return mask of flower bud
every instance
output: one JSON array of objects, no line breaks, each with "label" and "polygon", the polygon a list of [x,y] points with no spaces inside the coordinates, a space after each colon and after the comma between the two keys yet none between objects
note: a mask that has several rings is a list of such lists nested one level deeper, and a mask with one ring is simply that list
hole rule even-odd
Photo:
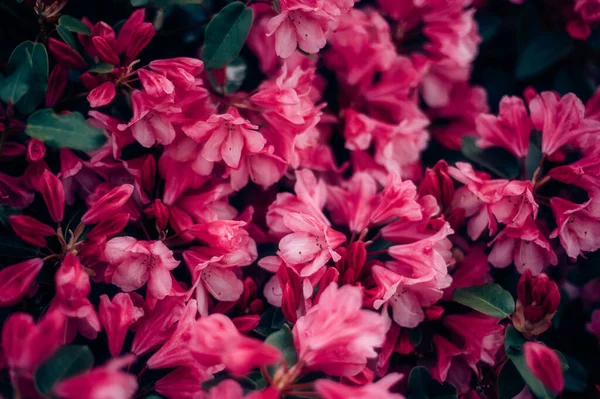
[{"label": "flower bud", "polygon": [[129,199],[133,191],[133,186],[129,184],[124,184],[114,188],[91,205],[86,213],[81,218],[82,222],[86,224],[94,224],[100,222],[100,221],[113,215],[121,209]]},{"label": "flower bud", "polygon": [[526,342],[523,347],[526,364],[533,374],[536,377],[551,391],[556,394],[560,393],[564,388],[564,378],[561,365],[560,360],[556,353],[551,349],[544,345],[536,342]]},{"label": "flower bud", "polygon": [[46,154],[46,148],[43,142],[39,140],[35,139],[30,139],[27,144],[26,160],[29,162],[36,162],[44,158]]},{"label": "flower bud", "polygon": [[513,316],[513,322],[516,329],[521,332],[528,339],[539,335],[545,331],[550,327],[552,318],[556,314],[560,300],[560,293],[556,284],[546,275],[542,273],[534,277],[530,270],[526,270],[524,274],[520,278],[517,289],[517,297],[516,310]]},{"label": "flower bud", "polygon": [[107,63],[111,65],[118,65],[120,62],[119,57],[105,38],[98,36],[92,37],[92,40],[94,45],[99,59],[102,61]]},{"label": "flower bud", "polygon": [[63,184],[53,173],[45,169],[41,176],[41,179],[39,183],[39,190],[46,205],[52,220],[58,223],[62,221],[64,217],[65,197]]},{"label": "flower bud", "polygon": [[10,225],[17,235],[26,243],[38,247],[46,247],[46,242],[45,237],[51,236],[55,234],[55,232],[53,228],[39,221],[32,217],[24,215],[11,215],[8,219]]},{"label": "flower bud", "polygon": [[68,80],[68,69],[63,66],[57,63],[52,70],[49,76],[48,82],[48,86],[45,99],[45,104],[47,108],[52,108],[59,101],[63,94],[67,84]]},{"label": "flower bud", "polygon": [[448,164],[443,160],[439,160],[433,168],[427,168],[424,178],[419,187],[418,192],[420,196],[431,195],[436,198],[437,202],[441,209],[447,209],[450,205],[454,196],[454,183],[448,172]]},{"label": "flower bud", "polygon": [[65,43],[54,38],[50,38],[48,42],[48,47],[50,52],[58,63],[67,68],[78,70],[82,70],[87,68],[87,64],[81,56],[81,55],[74,50]]}]

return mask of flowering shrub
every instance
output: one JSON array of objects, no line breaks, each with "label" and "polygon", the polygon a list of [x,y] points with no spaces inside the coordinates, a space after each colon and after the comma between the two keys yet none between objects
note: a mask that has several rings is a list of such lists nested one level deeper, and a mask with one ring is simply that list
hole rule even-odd
[{"label": "flowering shrub", "polygon": [[600,3],[596,0],[136,0],[126,1],[6,0],[0,10],[0,397],[87,399],[166,398],[483,399],[595,397],[600,389],[600,252],[600,100],[598,58],[600,47]]}]

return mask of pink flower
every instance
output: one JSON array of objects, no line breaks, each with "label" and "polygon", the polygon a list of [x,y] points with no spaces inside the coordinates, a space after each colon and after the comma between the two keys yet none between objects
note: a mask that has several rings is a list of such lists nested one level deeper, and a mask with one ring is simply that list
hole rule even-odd
[{"label": "pink flower", "polygon": [[[134,337],[131,348],[132,352],[139,356],[145,354],[161,345],[169,339],[175,330],[177,322],[181,319],[185,308],[184,298],[175,296],[168,296],[161,300],[158,300],[152,309],[144,307],[144,314],[138,321],[136,325]],[[136,294],[131,294],[134,299]]]},{"label": "pink flower", "polygon": [[594,335],[600,340],[600,310],[597,309],[592,312],[591,319],[586,325],[586,330],[590,333]]},{"label": "pink flower", "polygon": [[518,158],[526,158],[529,146],[529,140],[533,127],[533,125],[528,115],[523,101],[517,97],[504,96],[501,100],[499,114],[497,117],[489,114],[482,114],[477,117],[475,121],[479,139],[476,144],[482,148],[486,148],[494,146],[501,147],[509,151]]},{"label": "pink flower", "polygon": [[141,308],[135,307],[129,294],[122,293],[118,293],[111,301],[107,295],[100,296],[99,314],[101,323],[105,329],[108,339],[109,351],[114,358],[119,355],[123,346],[126,334],[130,326],[143,316],[144,312]]},{"label": "pink flower", "polygon": [[279,243],[280,255],[285,261],[300,268],[300,275],[304,277],[309,276],[316,272],[320,269],[331,259],[338,262],[340,255],[334,250],[345,242],[346,238],[343,234],[336,231],[311,216],[304,214],[292,212],[284,216],[283,221],[284,225],[293,232],[283,237]]},{"label": "pink flower", "polygon": [[190,350],[195,360],[202,366],[206,368],[222,365],[229,371],[235,375],[241,376],[247,374],[252,368],[273,364],[279,361],[281,357],[279,350],[258,340],[241,335],[231,320],[227,316],[220,314],[213,314],[209,316],[200,318],[192,328],[192,337],[189,343]]},{"label": "pink flower", "polygon": [[337,284],[331,283],[322,293],[318,304],[313,307],[303,316],[298,319],[293,330],[294,341],[298,354],[299,362],[311,370],[322,371],[333,376],[352,376],[358,373],[365,367],[367,360],[377,355],[374,349],[381,346],[385,339],[385,323],[383,317],[371,311],[362,309],[362,294],[360,288],[347,285],[338,289]]},{"label": "pink flower", "polygon": [[112,282],[126,292],[137,290],[148,282],[148,290],[158,299],[164,298],[170,291],[172,284],[170,271],[178,266],[180,262],[173,258],[173,253],[160,241],[139,241],[132,237],[116,237],[107,242],[104,253],[107,260],[111,263],[114,270],[111,278]]},{"label": "pink flower", "polygon": [[97,367],[84,373],[73,376],[61,381],[54,386],[53,393],[61,398],[70,399],[129,399],[134,395],[138,387],[136,376],[120,370],[135,361],[135,356],[129,355],[124,357],[112,360],[102,366]]},{"label": "pink flower", "polygon": [[36,278],[43,266],[43,259],[35,258],[6,267],[0,270],[0,305],[2,307],[15,305],[27,295],[34,284]]},{"label": "pink flower", "polygon": [[392,387],[404,377],[398,373],[391,373],[374,383],[371,383],[358,387],[346,385],[329,380],[321,379],[316,381],[315,386],[317,392],[321,395],[323,399],[369,399],[373,398],[388,399],[405,399],[401,394],[388,392]]},{"label": "pink flower", "polygon": [[52,303],[52,307],[58,309],[68,317],[68,336],[70,341],[75,337],[76,329],[83,335],[90,339],[94,339],[101,328],[97,313],[88,298],[91,291],[91,285],[89,280],[89,276],[84,269],[76,255],[69,253],[65,257],[60,267],[55,275],[56,297]]},{"label": "pink flower", "polygon": [[556,167],[550,170],[549,175],[552,178],[561,182],[574,185],[583,188],[591,195],[600,189],[600,156],[597,154],[590,154],[575,162],[570,164]]},{"label": "pink flower", "polygon": [[192,331],[195,324],[197,311],[197,304],[195,300],[190,300],[183,311],[179,320],[176,328],[168,340],[162,345],[160,349],[156,352],[148,359],[147,364],[148,368],[153,369],[168,368],[180,366],[191,367],[197,367],[197,363],[192,356],[190,349],[190,340],[192,336]]},{"label": "pink flower", "polygon": [[171,144],[175,138],[176,134],[175,129],[164,112],[164,108],[154,105],[144,97],[144,93],[136,90],[132,94],[133,117],[128,124],[119,124],[117,129],[124,131],[130,128],[133,136],[141,145],[147,148],[151,147],[156,143],[166,145]]},{"label": "pink flower", "polygon": [[36,367],[51,356],[63,342],[65,323],[65,316],[60,312],[48,311],[36,324],[31,315],[24,313],[14,313],[7,318],[2,327],[2,338],[3,364],[9,369],[11,381],[14,386],[19,388],[20,394],[24,397],[38,397],[33,380],[33,374]]},{"label": "pink flower", "polygon": [[504,326],[499,323],[499,319],[478,313],[471,313],[463,315],[454,315],[444,316],[442,320],[445,327],[458,336],[463,341],[460,347],[463,351],[463,358],[473,370],[477,370],[476,364],[481,361],[489,365],[495,365],[504,343]]},{"label": "pink flower", "polygon": [[558,197],[553,197],[550,202],[557,224],[557,228],[551,233],[550,238],[560,237],[560,241],[568,256],[574,259],[586,252],[594,252],[600,248],[600,211],[597,198],[595,197],[581,204],[577,204]]},{"label": "pink flower", "polygon": [[201,399],[205,398],[205,392],[201,383],[210,379],[212,375],[206,371],[195,367],[179,367],[157,381],[154,385],[155,390],[162,395],[168,398],[191,399]]},{"label": "pink flower", "polygon": [[288,58],[293,54],[297,46],[302,50],[308,53],[315,54],[326,45],[326,38],[325,34],[328,30],[329,23],[334,19],[317,6],[317,2],[308,0],[281,0],[279,4],[281,12],[269,21],[267,36],[275,35],[275,48],[277,55],[283,58]]},{"label": "pink flower", "polygon": [[[511,227],[519,227],[524,225],[527,220],[536,219],[539,206],[535,201],[533,194],[534,189],[531,181],[509,181],[506,185],[499,188],[496,181],[490,181],[489,192],[493,191],[490,209],[499,222],[507,225]],[[485,184],[482,190],[486,190]]]},{"label": "pink flower", "polygon": [[558,261],[557,257],[551,245],[532,219],[530,219],[521,227],[507,227],[499,233],[489,245],[494,245],[490,253],[488,259],[493,266],[499,268],[504,268],[514,263],[517,270],[521,273],[528,269],[535,275],[540,274],[547,265],[556,265]]},{"label": "pink flower", "polygon": [[585,108],[583,104],[574,94],[570,93],[560,98],[555,94],[551,92],[543,92],[529,102],[529,106],[532,120],[536,129],[542,131],[542,152],[544,155],[551,156],[567,144],[572,143],[583,134],[600,131],[600,124],[594,120],[584,118]]},{"label": "pink flower", "polygon": [[265,146],[265,138],[257,131],[258,127],[241,117],[236,107],[231,107],[226,114],[212,115],[207,122],[200,121],[190,126],[183,128],[184,132],[195,141],[203,143],[203,148],[200,155],[209,162],[218,162],[223,160],[227,166],[236,169],[240,166],[240,162],[243,156],[250,154],[259,152]]},{"label": "pink flower", "polygon": [[21,177],[15,177],[0,173],[0,204],[6,204],[17,208],[22,209],[30,205],[34,199],[34,195],[26,186],[25,176]]},{"label": "pink flower", "polygon": [[523,346],[525,359],[528,367],[532,372],[534,376],[538,378],[550,391],[557,394],[563,391],[564,387],[564,379],[560,360],[557,354],[550,348],[540,343],[534,342],[525,342]]}]

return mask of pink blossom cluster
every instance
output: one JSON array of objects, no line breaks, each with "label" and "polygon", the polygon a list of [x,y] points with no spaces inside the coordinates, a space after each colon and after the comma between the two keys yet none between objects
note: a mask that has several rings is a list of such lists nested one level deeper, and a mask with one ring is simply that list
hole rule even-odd
[{"label": "pink blossom cluster", "polygon": [[[88,124],[104,131],[106,142],[94,151],[78,151],[21,135],[26,127],[9,102],[0,109],[1,156],[0,205],[12,211],[6,218],[7,235],[36,253],[0,269],[0,305],[8,311],[1,328],[0,364],[15,398],[120,399],[143,397],[153,392],[168,398],[251,398],[400,399],[411,396],[411,368],[425,368],[436,385],[453,387],[456,397],[487,399],[502,367],[515,356],[504,343],[513,329],[522,339],[523,366],[555,395],[566,389],[562,360],[539,336],[550,329],[562,299],[586,302],[587,334],[600,340],[600,311],[588,305],[597,300],[598,278],[582,288],[566,282],[566,275],[600,248],[600,90],[586,104],[575,95],[527,88],[522,96],[503,96],[497,114],[490,111],[485,90],[470,79],[481,41],[475,16],[478,5],[468,0],[379,0],[362,4],[353,0],[280,0],[272,3],[250,2],[254,16],[245,51],[256,58],[262,81],[230,95],[213,83],[228,76],[228,67],[206,71],[200,55],[142,61],[158,32],[144,8],[136,9],[118,29],[104,22],[82,21],[92,34],[76,34],[83,55],[55,35],[46,40],[51,63],[45,106],[62,110],[61,99],[74,90],[85,103]],[[434,141],[448,152],[460,150],[465,138],[474,138],[478,151],[504,149],[520,166],[516,176],[503,176],[466,159],[424,162],[424,153]],[[494,282],[514,271],[515,303],[504,319],[472,308],[455,294]],[[94,365],[55,382],[43,396],[38,378],[42,366],[69,344],[96,347]],[[597,1],[574,1],[566,30],[576,38],[600,19]],[[525,384],[518,392],[520,399],[536,396]],[[529,174],[531,153],[540,153]],[[89,69],[101,63],[112,66],[105,70]]]}]

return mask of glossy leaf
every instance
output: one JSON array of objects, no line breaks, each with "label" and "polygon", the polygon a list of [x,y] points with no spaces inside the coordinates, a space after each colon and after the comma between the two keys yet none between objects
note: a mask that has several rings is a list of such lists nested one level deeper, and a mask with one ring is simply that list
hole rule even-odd
[{"label": "glossy leaf", "polygon": [[224,67],[233,61],[237,56],[241,50],[245,42],[251,27],[253,18],[253,12],[251,8],[247,8],[242,2],[237,1],[226,6],[217,14],[213,18],[207,26],[205,36],[205,43],[202,52],[202,58],[206,69],[216,69]]},{"label": "glossy leaf", "polygon": [[82,114],[75,112],[68,114],[58,115],[51,109],[44,109],[36,112],[29,117],[25,132],[30,136],[45,142],[48,145],[56,147],[63,147],[85,151],[90,151],[98,148],[104,144],[106,137],[103,131],[88,124]]},{"label": "glossy leaf", "polygon": [[297,355],[294,343],[293,335],[290,329],[287,325],[284,325],[282,329],[273,333],[266,338],[265,343],[277,348],[278,348],[283,355],[283,357],[288,367],[294,366],[297,362]]},{"label": "glossy leaf", "polygon": [[36,369],[34,377],[37,390],[43,395],[49,394],[56,383],[69,377],[83,372],[90,369],[93,366],[94,358],[91,351],[87,346],[79,345],[70,345],[62,347],[50,358]]},{"label": "glossy leaf", "polygon": [[498,399],[511,399],[521,392],[525,386],[525,383],[519,372],[516,368],[512,361],[507,361],[503,366],[498,377],[497,383],[498,395]]},{"label": "glossy leaf", "polygon": [[513,326],[509,326],[506,330],[505,343],[505,353],[513,363],[521,376],[534,395],[540,399],[553,399],[556,395],[546,388],[542,382],[538,378],[534,376],[532,372],[527,365],[523,351],[523,345],[526,341],[523,337]]},{"label": "glossy leaf", "polygon": [[90,35],[91,31],[89,27],[82,21],[73,17],[66,15],[62,15],[59,20],[59,27],[62,27],[70,31],[75,33],[79,33],[85,35]]},{"label": "glossy leaf", "polygon": [[458,288],[453,292],[453,300],[487,315],[499,318],[505,318],[514,312],[515,307],[515,303],[511,294],[496,283],[477,286]]},{"label": "glossy leaf", "polygon": [[543,72],[552,66],[559,60],[567,55],[573,50],[574,46],[573,41],[566,32],[542,32],[528,43],[519,56],[516,68],[516,75],[518,79],[524,79],[533,77]]},{"label": "glossy leaf", "polygon": [[448,383],[440,384],[432,378],[429,372],[425,367],[417,366],[412,369],[409,375],[408,380],[407,399],[451,399],[457,397],[456,390],[452,385]]},{"label": "glossy leaf", "polygon": [[486,149],[485,150],[480,148],[475,144],[476,140],[474,137],[463,137],[461,151],[466,158],[478,165],[501,177],[512,179],[518,175],[519,171],[519,165],[516,159],[507,151],[501,148],[497,147]]},{"label": "glossy leaf", "polygon": [[58,26],[57,28],[57,32],[66,44],[70,47],[77,52],[78,52],[77,46],[77,42],[72,33],[67,29],[62,26]]}]

